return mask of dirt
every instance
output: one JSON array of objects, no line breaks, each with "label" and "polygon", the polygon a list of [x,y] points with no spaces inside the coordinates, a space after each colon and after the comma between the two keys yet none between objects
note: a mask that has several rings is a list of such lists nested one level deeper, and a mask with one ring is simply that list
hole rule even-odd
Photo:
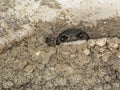
[{"label": "dirt", "polygon": [[[120,32],[120,25],[119,18],[113,18],[109,20],[102,20],[97,22],[98,24],[94,26],[89,25],[85,22],[83,22],[77,25],[69,24],[65,24],[63,23],[67,21],[62,20],[58,20],[52,23],[53,24],[46,22],[39,22],[35,23],[34,27],[35,31],[33,35],[28,38],[21,39],[19,42],[12,44],[9,48],[5,49],[3,53],[0,54],[0,90],[119,90],[120,86],[120,40],[119,35],[116,31]],[[73,43],[68,45],[64,44],[59,45],[54,47],[50,47],[46,45],[45,40],[46,36],[50,34],[54,34],[56,32],[58,33],[66,29],[71,27],[82,28],[87,31],[92,30],[94,30],[89,33],[93,32],[95,36],[105,34],[102,32],[99,33],[99,31],[103,31],[108,30],[112,35],[116,34],[115,35],[114,37],[107,37],[109,38],[103,37],[101,38],[88,40],[87,42],[80,45],[75,44]],[[18,24],[20,23],[19,21]]]},{"label": "dirt", "polygon": [[45,40],[45,36],[48,35],[51,28],[51,24],[45,24],[39,23],[36,27],[36,32],[34,35],[27,39],[22,40],[22,42],[16,45],[9,49],[5,52],[0,55],[0,89],[3,90],[9,90],[7,89],[14,90],[35,90],[33,89],[42,90],[94,90],[98,89],[105,90],[119,90],[120,86],[120,39],[116,38],[107,38],[92,40],[90,40],[85,43],[81,45],[74,45],[76,44],[66,45],[62,44],[58,46],[54,47],[50,47],[46,45]]}]

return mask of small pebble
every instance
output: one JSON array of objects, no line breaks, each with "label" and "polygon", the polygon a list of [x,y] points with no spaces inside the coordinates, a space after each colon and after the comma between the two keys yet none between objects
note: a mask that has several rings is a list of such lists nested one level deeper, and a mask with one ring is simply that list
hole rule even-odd
[{"label": "small pebble", "polygon": [[108,22],[104,21],[103,23],[106,24]]},{"label": "small pebble", "polygon": [[101,46],[99,47],[105,46],[107,42],[107,38],[102,38],[104,39],[100,39],[96,40],[96,45]]},{"label": "small pebble", "polygon": [[119,47],[119,42],[120,42],[118,38],[112,38],[114,39],[109,39],[107,40],[108,46],[111,50],[114,49],[118,49]]},{"label": "small pebble", "polygon": [[115,42],[111,43],[110,42],[109,46],[114,49],[118,49],[119,46],[118,43],[113,43]]},{"label": "small pebble", "polygon": [[90,50],[88,49],[87,48],[84,52],[85,55],[89,55],[90,54]]},{"label": "small pebble", "polygon": [[90,40],[89,39],[88,44],[90,47],[94,47],[96,43],[95,44],[95,40]]},{"label": "small pebble", "polygon": [[39,56],[41,52],[42,51],[38,51],[37,53],[36,51],[36,55]]}]

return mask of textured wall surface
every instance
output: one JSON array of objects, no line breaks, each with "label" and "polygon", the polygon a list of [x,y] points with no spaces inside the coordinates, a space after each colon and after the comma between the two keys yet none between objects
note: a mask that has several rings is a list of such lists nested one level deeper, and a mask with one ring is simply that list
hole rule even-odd
[{"label": "textured wall surface", "polygon": [[113,17],[115,18],[119,16],[120,14],[120,1],[118,0],[111,0],[107,1],[103,0],[49,0],[49,2],[46,0],[24,0],[26,1],[18,0],[10,0],[12,1],[6,0],[1,0],[0,3],[1,1],[0,7],[1,5],[0,12],[0,48],[2,52],[2,49],[7,47],[11,47],[14,42],[18,42],[22,39],[29,36],[35,32],[36,24],[40,22],[41,23],[50,23],[54,24],[52,25],[57,24],[60,28],[59,23],[64,24],[68,24],[72,26],[72,24],[75,25],[79,24],[81,20],[82,21],[87,21],[89,25],[94,24],[96,24],[95,20],[108,19],[109,17]]},{"label": "textured wall surface", "polygon": [[[120,32],[120,0],[0,0],[0,90],[119,90],[120,88],[120,39],[116,36],[120,34],[117,32]],[[45,42],[45,37],[49,34],[56,34],[59,30],[60,32],[66,29],[71,27],[82,28],[87,31],[92,32],[94,37],[95,36],[103,35],[108,34],[104,31],[109,31],[109,33],[115,34],[115,37],[106,38],[102,38],[91,40],[86,41],[82,44],[74,42],[63,44],[53,47],[47,46]]]}]

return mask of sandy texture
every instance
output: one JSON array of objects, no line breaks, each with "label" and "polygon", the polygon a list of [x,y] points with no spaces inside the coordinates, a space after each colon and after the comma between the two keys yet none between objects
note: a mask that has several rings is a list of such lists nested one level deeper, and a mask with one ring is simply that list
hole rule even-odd
[{"label": "sandy texture", "polygon": [[[16,42],[20,42],[23,39],[30,36],[35,33],[36,24],[39,22],[44,23],[49,23],[53,25],[57,24],[58,27],[58,21],[63,24],[64,22],[64,25],[68,24],[69,26],[73,25],[77,25],[82,21],[87,21],[87,24],[91,25],[95,24],[96,25],[97,24],[96,20],[107,19],[110,17],[114,17],[115,18],[119,16],[120,16],[120,1],[118,0],[111,0],[107,1],[103,0],[96,0],[92,1],[86,0],[49,0],[49,2],[46,0],[24,0],[26,1],[20,0],[0,0],[0,52],[2,52],[9,48],[11,48]],[[62,31],[58,29],[57,31]],[[116,37],[116,32],[115,35]]]},{"label": "sandy texture", "polygon": [[[88,23],[84,22],[78,24],[70,23],[66,24],[64,23],[71,20],[65,19],[57,19],[51,23],[50,20],[52,20],[55,14],[50,18],[47,16],[41,14],[32,13],[38,10],[40,2],[42,2],[43,6],[40,6],[42,8],[39,13],[43,12],[50,14],[47,10],[49,7],[53,10],[52,15],[57,10],[61,9],[60,5],[52,0],[51,3],[44,3],[48,0],[42,1],[44,0],[24,0],[26,1],[20,0],[0,0],[0,4],[3,9],[1,7],[0,12],[1,16],[0,17],[0,40],[3,40],[5,43],[0,42],[2,46],[0,48],[10,47],[6,49],[0,55],[0,90],[119,90],[120,86],[120,39],[116,36],[114,37],[90,40],[86,42],[81,45],[73,43],[69,44],[62,44],[58,46],[52,47],[48,47],[44,41],[46,36],[52,33],[54,34],[55,32],[64,30],[67,28],[75,27],[77,28],[81,27],[87,31],[88,29],[93,30],[98,32],[98,30],[102,31],[111,29],[111,33],[115,33],[114,31],[120,31],[120,26],[119,18],[113,18],[109,20],[98,21],[98,25],[92,25]],[[32,12],[27,19],[26,17],[27,12]],[[26,33],[17,33],[21,31],[26,31]],[[26,36],[30,36],[30,37],[25,39]],[[18,43],[11,44],[16,41]],[[99,33],[94,33],[95,36]],[[13,35],[14,39],[10,37]],[[100,34],[104,34],[101,31]],[[28,35],[32,33],[32,36]],[[31,7],[33,9],[28,9]],[[23,36],[20,38],[21,34]],[[43,10],[46,8],[46,11]],[[8,2],[7,4],[4,2]]]},{"label": "sandy texture", "polygon": [[60,45],[55,47],[49,47],[45,44],[44,39],[46,38],[44,38],[51,25],[47,24],[49,26],[45,28],[46,24],[44,24],[38,23],[41,25],[42,29],[36,32],[33,36],[28,39],[23,40],[22,42],[12,48],[8,50],[4,53],[0,55],[0,88],[1,90],[5,89],[18,90],[50,90],[94,90],[98,89],[105,90],[119,90],[120,86],[120,39],[116,38],[106,38],[94,40],[90,40],[87,42],[81,45],[77,45],[73,43],[69,45],[63,44]]}]

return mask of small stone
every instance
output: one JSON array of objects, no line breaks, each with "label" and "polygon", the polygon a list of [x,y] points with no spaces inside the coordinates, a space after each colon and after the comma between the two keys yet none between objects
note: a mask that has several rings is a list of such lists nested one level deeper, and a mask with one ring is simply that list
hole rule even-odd
[{"label": "small stone", "polygon": [[104,21],[103,23],[106,24],[108,22]]},{"label": "small stone", "polygon": [[118,49],[119,48],[119,44],[120,40],[119,42],[118,38],[114,38],[112,39],[108,39],[107,44],[108,42],[108,46],[111,50],[114,49]]},{"label": "small stone", "polygon": [[119,46],[118,43],[110,43],[109,46],[114,49],[118,49]]},{"label": "small stone", "polygon": [[85,55],[89,55],[90,54],[90,50],[88,49],[87,48],[84,52]]},{"label": "small stone", "polygon": [[90,47],[94,47],[96,43],[95,44],[95,40],[90,40],[89,39],[88,44]]},{"label": "small stone", "polygon": [[102,38],[104,39],[100,39],[96,40],[96,45],[101,46],[99,47],[105,46],[107,42],[107,38]]},{"label": "small stone", "polygon": [[39,56],[41,52],[42,51],[38,51],[37,53],[36,51],[36,55]]}]

